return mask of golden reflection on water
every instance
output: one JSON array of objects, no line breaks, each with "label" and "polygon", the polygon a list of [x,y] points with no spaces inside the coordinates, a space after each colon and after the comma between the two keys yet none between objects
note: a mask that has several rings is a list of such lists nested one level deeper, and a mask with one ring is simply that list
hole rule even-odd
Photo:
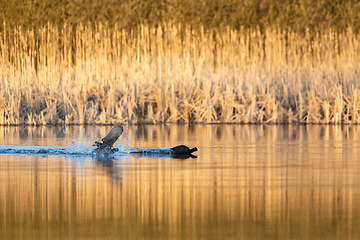
[{"label": "golden reflection on water", "polygon": [[[244,125],[196,125],[186,126],[171,125],[167,126],[128,126],[120,143],[129,143],[132,147],[153,148],[185,144],[199,147],[198,158],[186,160],[129,155],[112,158],[97,158],[93,157],[0,155],[0,239],[57,239],[71,238],[88,239],[117,239],[121,237],[131,239],[152,238],[175,239],[222,239],[226,238],[245,239],[359,239],[360,232],[360,128],[356,126],[266,126]],[[89,144],[105,135],[111,127],[72,127],[63,129],[54,127],[28,128],[16,128],[2,127],[0,131],[0,146],[13,144],[66,146],[75,142],[88,141]]]}]

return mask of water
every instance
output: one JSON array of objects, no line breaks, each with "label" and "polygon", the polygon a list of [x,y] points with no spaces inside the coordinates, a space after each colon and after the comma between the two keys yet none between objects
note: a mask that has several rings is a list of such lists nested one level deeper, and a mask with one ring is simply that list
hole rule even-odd
[{"label": "water", "polygon": [[[166,126],[127,126],[117,146],[122,150],[110,157],[92,155],[91,143],[104,137],[111,128],[107,126],[67,127],[0,127],[0,239],[360,239],[360,128],[356,126],[281,126],[241,125],[170,125]],[[199,147],[200,152],[193,153],[199,158],[177,159],[169,156],[132,154],[127,153],[133,148],[159,148],[175,146],[179,144]],[[7,151],[14,148],[15,152]]]}]

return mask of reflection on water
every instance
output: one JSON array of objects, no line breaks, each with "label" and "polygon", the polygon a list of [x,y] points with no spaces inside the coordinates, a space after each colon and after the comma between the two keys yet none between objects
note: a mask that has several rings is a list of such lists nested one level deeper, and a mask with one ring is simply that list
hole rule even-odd
[{"label": "reflection on water", "polygon": [[[95,239],[143,238],[184,239],[222,239],[226,238],[245,239],[360,239],[360,128],[356,126],[279,126],[203,125],[186,126],[170,125],[166,126],[127,126],[120,143],[134,147],[153,148],[174,146],[180,144],[199,147],[198,158],[185,160],[132,155],[110,158],[55,156],[30,156],[0,155],[0,239],[62,239],[66,238]],[[0,132],[0,145],[44,145],[64,146],[78,142],[88,145],[106,135],[111,127],[25,127],[1,127]]]}]

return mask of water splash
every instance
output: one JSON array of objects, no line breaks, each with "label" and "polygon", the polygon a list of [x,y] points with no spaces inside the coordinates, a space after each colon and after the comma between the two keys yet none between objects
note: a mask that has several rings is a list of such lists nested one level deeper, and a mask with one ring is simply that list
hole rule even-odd
[{"label": "water splash", "polygon": [[130,153],[138,153],[146,155],[159,154],[165,154],[167,155],[175,153],[171,150],[171,148],[170,147],[158,148],[147,148],[143,149],[138,147],[136,147],[132,149]]},{"label": "water splash", "polygon": [[116,146],[119,150],[119,152],[130,153],[131,151],[131,149],[128,132],[128,127],[126,126],[123,133],[121,137],[118,141],[118,145]]},{"label": "water splash", "polygon": [[[6,145],[0,146],[0,155],[40,155],[44,156],[51,155],[79,156],[100,156],[94,152],[95,148],[91,145],[95,142],[86,138],[86,133],[85,128],[81,128],[79,135],[72,138],[70,142],[67,146],[37,146],[23,145],[19,146],[15,145]],[[150,155],[157,156],[163,155],[168,156],[174,153],[169,148],[143,149],[138,147],[132,148],[131,147],[129,139],[128,131],[123,131],[126,133],[120,138],[116,147],[119,151],[111,154],[111,156],[123,156],[129,154],[140,154],[148,156]],[[65,134],[65,128],[62,132]]]}]

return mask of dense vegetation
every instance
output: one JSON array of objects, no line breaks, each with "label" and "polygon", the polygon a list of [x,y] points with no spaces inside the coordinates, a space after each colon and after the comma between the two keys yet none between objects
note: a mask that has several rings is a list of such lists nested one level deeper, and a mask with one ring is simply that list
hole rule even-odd
[{"label": "dense vegetation", "polygon": [[3,25],[0,32],[0,125],[25,124],[92,124],[189,122],[210,123],[339,123],[360,124],[360,44],[359,27],[360,3],[356,1],[269,1],[175,1],[95,1],[10,0],[1,2]]},{"label": "dense vegetation", "polygon": [[0,22],[5,21],[11,30],[20,25],[26,29],[39,28],[48,24],[48,22],[54,26],[73,25],[80,23],[102,23],[112,27],[116,25],[120,28],[130,29],[139,24],[146,24],[150,26],[167,23],[184,24],[197,28],[201,26],[206,29],[223,28],[227,26],[233,29],[261,27],[259,29],[272,28],[290,29],[298,32],[307,29],[311,31],[319,31],[331,28],[336,31],[343,31],[350,26],[356,33],[360,28],[360,2],[356,0],[288,0],[284,1],[270,0],[201,0],[197,1],[189,0],[82,0],[2,0],[0,4]]}]

